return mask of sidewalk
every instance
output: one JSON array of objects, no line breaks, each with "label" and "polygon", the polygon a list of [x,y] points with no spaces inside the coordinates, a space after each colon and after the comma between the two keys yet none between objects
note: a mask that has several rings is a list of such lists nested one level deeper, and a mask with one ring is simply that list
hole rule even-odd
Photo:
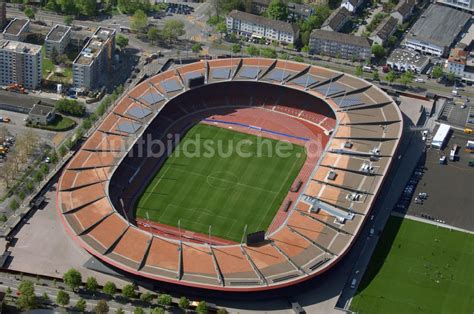
[{"label": "sidewalk", "polygon": [[420,222],[429,224],[447,229],[458,231],[471,234],[474,234],[474,231],[469,231],[471,230],[464,229],[450,225],[443,223],[438,222],[407,214],[403,214],[395,211],[390,214],[393,216],[408,219]]}]

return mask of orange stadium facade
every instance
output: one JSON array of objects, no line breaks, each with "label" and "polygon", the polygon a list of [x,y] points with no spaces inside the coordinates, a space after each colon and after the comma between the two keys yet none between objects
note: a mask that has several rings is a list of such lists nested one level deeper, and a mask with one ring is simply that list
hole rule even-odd
[{"label": "orange stadium facade", "polygon": [[[259,58],[203,60],[161,73],[144,81],[125,94],[66,166],[60,179],[57,195],[58,212],[66,229],[79,245],[100,260],[127,273],[157,281],[212,290],[251,292],[287,287],[312,278],[330,269],[349,251],[368,216],[396,155],[403,128],[402,116],[396,103],[381,89],[357,77],[320,67],[290,61]],[[291,127],[291,121],[283,123],[296,139],[322,133],[325,146],[316,159],[306,164],[301,175],[303,184],[299,191],[287,194],[292,206],[278,212],[261,245],[196,241],[164,232],[156,232],[133,221],[133,205],[146,183],[144,178],[155,172],[158,165],[149,158],[129,157],[139,139],[150,133],[160,136],[175,128],[181,130],[211,115],[231,119],[227,113],[239,112],[251,118],[256,111],[299,121],[303,128]],[[181,116],[188,116],[195,111],[194,118],[178,123]],[[277,127],[277,118],[267,118]]]}]

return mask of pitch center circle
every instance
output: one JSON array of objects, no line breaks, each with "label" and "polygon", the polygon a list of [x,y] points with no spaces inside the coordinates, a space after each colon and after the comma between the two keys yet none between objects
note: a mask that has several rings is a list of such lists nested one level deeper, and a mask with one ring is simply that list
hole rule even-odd
[{"label": "pitch center circle", "polygon": [[212,187],[221,190],[228,190],[233,188],[238,182],[238,177],[234,174],[231,172],[223,171],[219,171],[221,172],[215,172],[207,176],[206,180],[207,184]]}]

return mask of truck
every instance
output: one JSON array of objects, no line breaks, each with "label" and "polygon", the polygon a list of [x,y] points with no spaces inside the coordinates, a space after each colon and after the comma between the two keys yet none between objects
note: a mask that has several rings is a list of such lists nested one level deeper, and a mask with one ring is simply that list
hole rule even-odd
[{"label": "truck", "polygon": [[456,143],[454,146],[453,144],[453,148],[450,151],[450,158],[449,156],[450,161],[455,161],[457,158],[457,154],[459,147]]}]

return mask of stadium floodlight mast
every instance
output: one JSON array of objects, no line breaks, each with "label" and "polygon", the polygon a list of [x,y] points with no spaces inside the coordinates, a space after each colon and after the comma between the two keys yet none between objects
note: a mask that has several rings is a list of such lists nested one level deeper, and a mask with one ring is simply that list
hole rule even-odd
[{"label": "stadium floodlight mast", "polygon": [[310,67],[306,75],[307,77],[305,87],[305,91],[308,90],[309,81],[311,70],[313,65],[313,61],[315,60],[311,59],[311,62]]},{"label": "stadium floodlight mast", "polygon": [[211,235],[212,225],[209,225],[208,233],[209,239],[208,241],[210,245],[211,243],[212,245],[211,241]]},{"label": "stadium floodlight mast", "polygon": [[281,80],[280,84],[283,85],[286,72],[287,68],[288,58],[289,60],[289,56],[287,53],[286,58],[284,69],[282,73]]},{"label": "stadium floodlight mast", "polygon": [[240,243],[242,246],[244,239],[245,235],[247,231],[247,225],[248,227],[247,223],[244,228],[243,233],[241,239],[241,243]]}]

